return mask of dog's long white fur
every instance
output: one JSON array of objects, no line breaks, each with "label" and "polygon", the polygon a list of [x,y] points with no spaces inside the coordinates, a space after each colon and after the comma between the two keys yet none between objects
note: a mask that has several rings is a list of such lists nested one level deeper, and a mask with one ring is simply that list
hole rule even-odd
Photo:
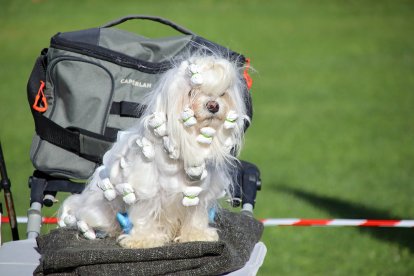
[{"label": "dog's long white fur", "polygon": [[[61,226],[77,226],[84,236],[91,239],[95,238],[95,232],[99,230],[116,237],[122,232],[116,220],[116,212],[128,212],[133,227],[130,233],[119,236],[121,246],[129,248],[139,248],[161,246],[172,241],[213,241],[218,239],[217,231],[208,225],[208,210],[217,205],[217,200],[234,182],[231,171],[235,169],[235,153],[242,147],[244,120],[248,119],[243,98],[243,83],[240,77],[240,69],[236,64],[217,56],[194,55],[163,74],[153,91],[149,93],[143,102],[147,107],[142,119],[134,126],[120,135],[112,148],[104,155],[102,167],[95,172],[83,193],[69,196],[63,203],[59,214]],[[198,205],[186,207],[182,204],[184,191],[191,186],[201,187]],[[162,138],[155,134],[150,122],[154,113],[166,115],[166,135]],[[213,128],[216,132],[210,144],[204,144],[196,141],[201,129],[207,127]],[[202,78],[202,84],[191,84],[188,68],[190,64],[197,64]],[[191,126],[185,126],[180,116],[185,108],[193,109],[197,123]],[[206,174],[198,180],[189,176],[188,172],[204,165]],[[224,123],[229,113],[239,115],[233,128],[225,128]],[[210,112],[205,105],[210,101],[215,101],[220,109],[215,113]],[[117,193],[116,199],[107,200],[101,187],[105,179],[107,194]],[[122,193],[125,184],[132,188],[133,192],[129,196],[128,202]],[[175,151],[174,159],[164,148],[165,138]],[[143,148],[143,138],[148,148]]]}]

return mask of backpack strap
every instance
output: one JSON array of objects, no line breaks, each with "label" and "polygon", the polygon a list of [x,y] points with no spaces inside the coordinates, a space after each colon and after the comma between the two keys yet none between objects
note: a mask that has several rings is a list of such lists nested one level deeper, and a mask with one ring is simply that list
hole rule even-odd
[{"label": "backpack strap", "polygon": [[36,132],[40,138],[57,146],[74,153],[90,161],[97,163],[102,163],[102,158],[106,151],[108,151],[117,137],[109,137],[91,132],[83,129],[71,127],[65,129],[48,118],[37,112],[33,112]]},{"label": "backpack strap", "polygon": [[120,102],[112,102],[111,108],[110,110],[110,114],[115,115],[119,115],[123,117],[127,117],[140,118],[145,110],[147,106],[134,102],[122,101]]}]

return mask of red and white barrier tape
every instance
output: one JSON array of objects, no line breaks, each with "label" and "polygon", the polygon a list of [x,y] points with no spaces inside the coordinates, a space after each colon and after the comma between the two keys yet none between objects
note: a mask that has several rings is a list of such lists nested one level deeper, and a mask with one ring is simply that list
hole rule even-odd
[{"label": "red and white barrier tape", "polygon": [[[346,226],[369,227],[403,227],[407,228],[414,227],[414,220],[379,220],[357,219],[305,219],[287,218],[285,219],[265,219],[259,220],[266,226]],[[57,218],[55,217],[42,217],[42,224],[57,224]],[[28,220],[27,217],[17,217],[17,223],[27,223]],[[9,218],[7,217],[1,217],[1,223],[9,223]]]},{"label": "red and white barrier tape", "polygon": [[[42,217],[42,223],[45,224],[57,224],[58,221],[56,217]],[[28,222],[28,218],[26,217],[16,217],[17,223],[26,223]],[[4,223],[9,223],[9,221],[10,221],[8,217],[2,216],[1,218],[1,222]]]},{"label": "red and white barrier tape", "polygon": [[294,218],[290,219],[262,219],[261,222],[266,226],[346,226],[369,227],[404,227],[408,228],[410,227],[414,227],[414,220],[380,220],[358,219],[297,219]]}]

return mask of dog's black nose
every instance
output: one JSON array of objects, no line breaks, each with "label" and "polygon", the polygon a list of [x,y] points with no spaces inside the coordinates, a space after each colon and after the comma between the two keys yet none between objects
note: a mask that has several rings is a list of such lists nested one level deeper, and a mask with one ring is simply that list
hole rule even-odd
[{"label": "dog's black nose", "polygon": [[210,101],[208,102],[207,102],[206,106],[209,112],[214,113],[218,112],[219,110],[219,104],[215,101]]}]

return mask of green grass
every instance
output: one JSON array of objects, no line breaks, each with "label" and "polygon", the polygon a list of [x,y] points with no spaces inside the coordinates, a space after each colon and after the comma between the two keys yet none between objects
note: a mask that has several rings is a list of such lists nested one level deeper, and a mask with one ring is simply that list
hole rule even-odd
[{"label": "green grass", "polygon": [[[0,13],[0,135],[12,184],[18,215],[24,216],[28,205],[27,176],[31,174],[32,168],[29,158],[30,143],[34,128],[25,94],[26,83],[36,57],[42,48],[47,47],[51,36],[57,32],[82,29],[99,25],[126,14],[139,13],[163,16],[183,25],[201,35],[249,56],[257,72],[253,76],[254,121],[246,136],[246,142],[242,157],[259,165],[262,173],[263,187],[257,198],[256,216],[260,218],[281,217],[324,218],[414,218],[413,198],[414,190],[414,35],[414,4],[409,1],[148,1],[3,1]],[[309,228],[276,227],[265,229],[263,239],[269,251],[258,275],[410,275],[414,269],[414,233],[412,229]],[[150,36],[157,30],[151,23],[126,23],[126,29]],[[10,239],[8,226],[3,225],[3,240]],[[166,27],[155,35],[172,34]],[[52,215],[56,209],[48,209],[45,214]],[[24,236],[24,226],[19,235]]]}]

